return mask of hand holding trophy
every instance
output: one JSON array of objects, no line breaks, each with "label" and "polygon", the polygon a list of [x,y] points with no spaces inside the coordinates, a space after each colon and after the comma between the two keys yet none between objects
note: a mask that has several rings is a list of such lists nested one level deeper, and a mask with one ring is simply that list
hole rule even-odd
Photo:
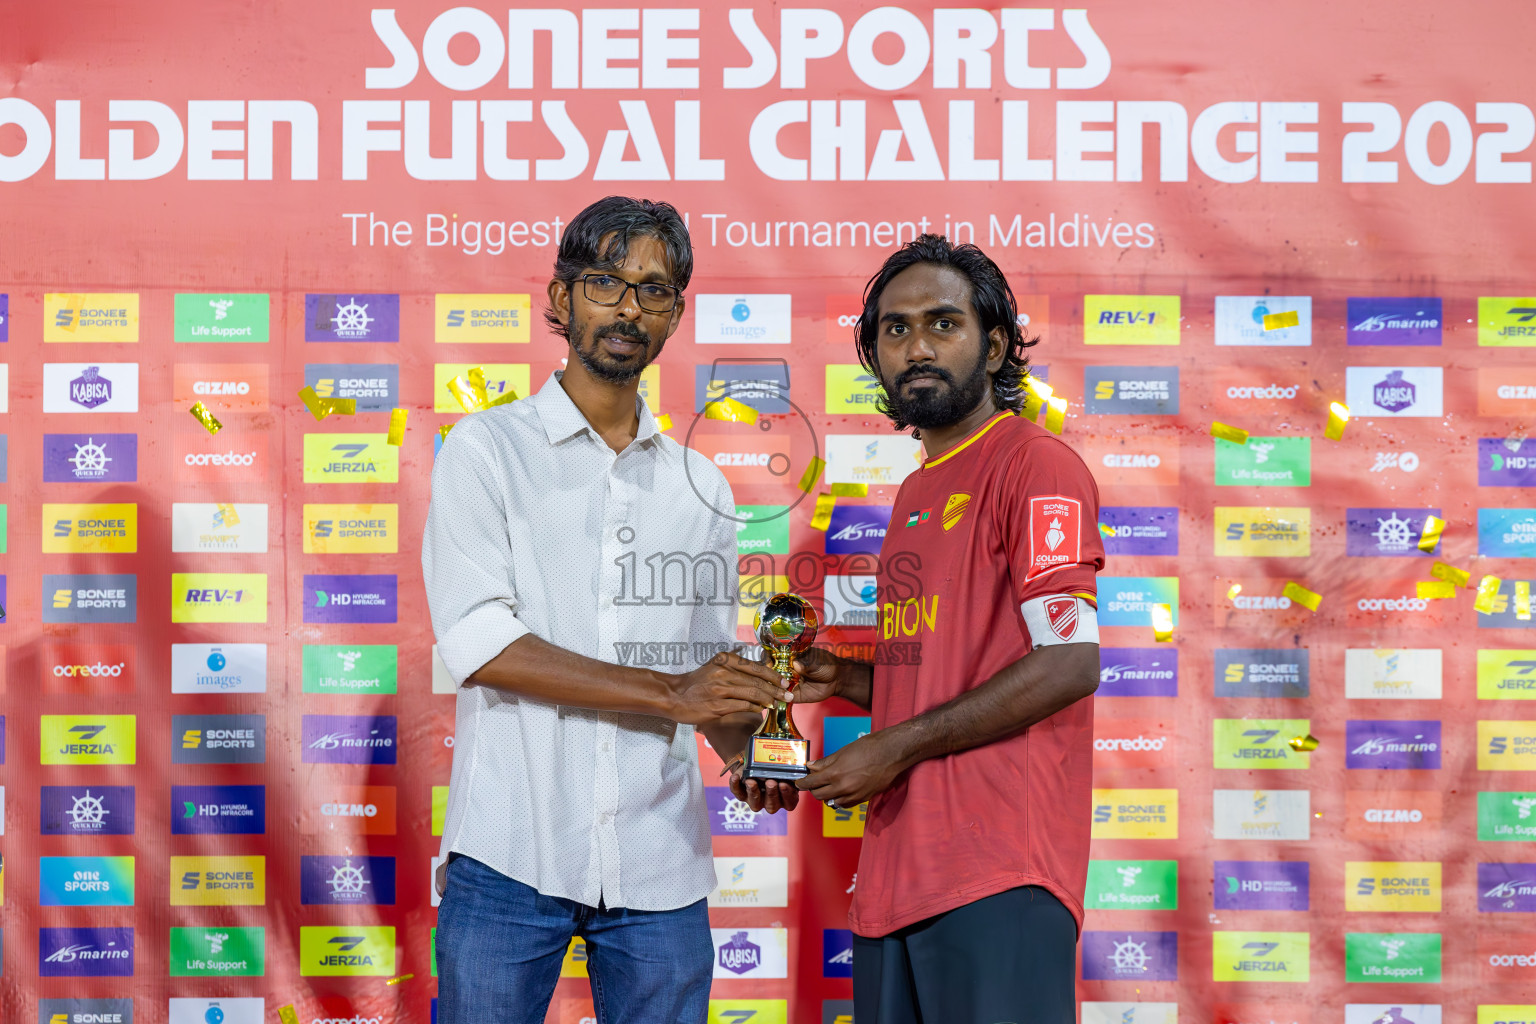
[{"label": "hand holding trophy", "polygon": [[[786,690],[793,692],[800,679],[790,667],[792,658],[811,646],[820,625],[814,606],[796,594],[780,592],[769,597],[755,614],[754,629],[759,642],[769,654]],[[766,712],[763,723],[749,739],[744,755],[743,779],[796,781],[807,774],[809,746],[792,719],[790,705],[780,700]]]}]

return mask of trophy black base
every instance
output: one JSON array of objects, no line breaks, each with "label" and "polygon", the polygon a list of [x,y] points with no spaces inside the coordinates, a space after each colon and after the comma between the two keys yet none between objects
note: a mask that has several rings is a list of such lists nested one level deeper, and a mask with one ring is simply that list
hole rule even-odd
[{"label": "trophy black base", "polygon": [[745,765],[742,775],[744,779],[795,781],[808,775],[808,741],[799,737],[778,737],[754,735],[749,739],[744,759]]}]

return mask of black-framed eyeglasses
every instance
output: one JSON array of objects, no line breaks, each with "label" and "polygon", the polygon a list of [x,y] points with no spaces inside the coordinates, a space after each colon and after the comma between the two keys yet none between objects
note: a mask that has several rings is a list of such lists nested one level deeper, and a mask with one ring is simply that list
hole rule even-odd
[{"label": "black-framed eyeglasses", "polygon": [[638,305],[641,310],[652,313],[669,313],[676,307],[680,292],[673,286],[654,282],[632,283],[610,274],[588,274],[581,277],[584,295],[587,300],[603,306],[615,306],[621,303],[630,287],[635,290]]}]

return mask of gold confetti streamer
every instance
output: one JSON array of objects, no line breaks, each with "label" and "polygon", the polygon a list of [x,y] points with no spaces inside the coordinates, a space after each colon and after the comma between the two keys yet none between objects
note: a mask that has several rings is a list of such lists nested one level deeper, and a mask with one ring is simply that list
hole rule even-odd
[{"label": "gold confetti streamer", "polygon": [[1115,533],[1114,529],[1101,522],[1098,526],[1100,532],[1103,537],[1113,537]]},{"label": "gold confetti streamer", "polygon": [[1249,431],[1214,421],[1210,425],[1210,435],[1240,445],[1246,445],[1250,436]]},{"label": "gold confetti streamer", "polygon": [[488,404],[483,387],[477,391],[472,382],[463,375],[459,375],[449,380],[445,386],[450,392],[465,412],[470,413],[483,410]]},{"label": "gold confetti streamer", "polygon": [[1438,543],[1446,525],[1446,521],[1430,514],[1426,519],[1422,530],[1421,537],[1418,547],[1421,551],[1428,553],[1432,552]]},{"label": "gold confetti streamer", "polygon": [[1152,604],[1151,609],[1151,619],[1156,642],[1168,642],[1172,640],[1174,627],[1172,609],[1171,604]]},{"label": "gold confetti streamer", "polygon": [[1491,575],[1486,575],[1479,581],[1474,607],[1479,614],[1490,614],[1494,612],[1502,582],[1501,578]]},{"label": "gold confetti streamer", "polygon": [[1531,621],[1531,597],[1529,581],[1516,581],[1514,585],[1514,603],[1516,619],[1522,621]]},{"label": "gold confetti streamer", "polygon": [[439,425],[438,432],[441,439],[445,441],[453,427],[452,423]]},{"label": "gold confetti streamer", "polygon": [[1299,326],[1299,314],[1297,310],[1263,315],[1263,330],[1268,331]]},{"label": "gold confetti streamer", "polygon": [[1432,567],[1430,575],[1437,579],[1442,580],[1463,588],[1470,587],[1470,573],[1440,561],[1436,561]]},{"label": "gold confetti streamer", "polygon": [[1452,582],[1439,580],[1421,581],[1416,584],[1417,589],[1416,594],[1417,598],[1424,600],[1443,599],[1455,598],[1456,594],[1456,585]]},{"label": "gold confetti streamer", "polygon": [[1227,601],[1232,601],[1241,593],[1243,588],[1241,584],[1237,583],[1233,583],[1229,588],[1226,594]]},{"label": "gold confetti streamer", "polygon": [[1282,591],[1283,595],[1314,612],[1316,612],[1323,596],[1292,582],[1287,582]]},{"label": "gold confetti streamer", "polygon": [[222,423],[214,417],[202,402],[198,401],[190,408],[190,412],[207,430],[212,435],[216,435],[222,428]]},{"label": "gold confetti streamer", "polygon": [[505,393],[494,400],[490,401],[487,407],[491,408],[512,403],[520,399],[514,389],[508,387]]},{"label": "gold confetti streamer", "polygon": [[1317,749],[1319,741],[1316,737],[1309,733],[1307,735],[1292,737],[1288,742],[1289,746],[1298,752],[1305,753],[1309,753]]},{"label": "gold confetti streamer", "polygon": [[810,524],[811,528],[825,533],[830,525],[830,517],[837,501],[837,497],[828,493],[817,496],[815,509]]},{"label": "gold confetti streamer", "polygon": [[391,411],[390,420],[387,437],[387,444],[394,446],[402,446],[408,419],[408,409],[397,407]]},{"label": "gold confetti streamer", "polygon": [[1044,426],[1049,432],[1058,435],[1063,433],[1068,405],[1066,399],[1053,396],[1046,400],[1047,411]]},{"label": "gold confetti streamer", "polygon": [[289,1004],[284,1006],[278,1010],[281,1024],[298,1024],[299,1019],[293,1005]]},{"label": "gold confetti streamer", "polygon": [[1050,385],[1031,376],[1026,376],[1024,380],[1025,392],[1023,396],[1024,402],[1022,413],[1029,420],[1038,422],[1040,414],[1046,408],[1054,392]]},{"label": "gold confetti streamer", "polygon": [[744,423],[749,425],[757,423],[758,410],[734,398],[728,396],[705,404],[705,415],[707,419]]},{"label": "gold confetti streamer", "polygon": [[813,456],[798,485],[799,489],[808,494],[815,487],[826,465],[825,461],[818,457]]},{"label": "gold confetti streamer", "polygon": [[664,432],[672,429],[672,419],[669,414],[661,414],[654,417],[658,430]]},{"label": "gold confetti streamer", "polygon": [[316,420],[320,421],[333,414],[352,415],[356,414],[356,399],[321,398],[309,385],[297,392],[299,396]]},{"label": "gold confetti streamer", "polygon": [[835,497],[864,497],[868,496],[869,485],[865,483],[836,483],[831,485],[831,494]]},{"label": "gold confetti streamer", "polygon": [[240,517],[234,505],[230,503],[218,503],[217,508],[219,513],[222,517],[223,526],[227,527],[237,525],[241,522]]},{"label": "gold confetti streamer", "polygon": [[386,985],[395,985],[402,982],[410,980],[415,977],[413,973],[409,973],[404,975],[393,978],[386,981]]},{"label": "gold confetti streamer", "polygon": [[1329,416],[1325,431],[1325,437],[1330,440],[1337,441],[1341,439],[1350,417],[1349,409],[1344,403],[1332,402],[1329,408]]}]

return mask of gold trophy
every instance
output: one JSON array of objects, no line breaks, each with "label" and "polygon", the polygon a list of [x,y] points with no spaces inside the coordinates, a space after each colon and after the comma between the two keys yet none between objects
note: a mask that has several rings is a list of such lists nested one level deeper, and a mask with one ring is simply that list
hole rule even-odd
[{"label": "gold trophy", "polygon": [[[770,655],[786,690],[793,691],[800,679],[790,667],[792,657],[810,647],[817,633],[819,622],[815,609],[797,594],[780,592],[768,598],[756,613],[753,628],[761,645]],[[749,739],[744,755],[743,779],[795,781],[807,774],[809,744],[793,722],[789,706],[782,700],[766,711],[764,722]]]}]

